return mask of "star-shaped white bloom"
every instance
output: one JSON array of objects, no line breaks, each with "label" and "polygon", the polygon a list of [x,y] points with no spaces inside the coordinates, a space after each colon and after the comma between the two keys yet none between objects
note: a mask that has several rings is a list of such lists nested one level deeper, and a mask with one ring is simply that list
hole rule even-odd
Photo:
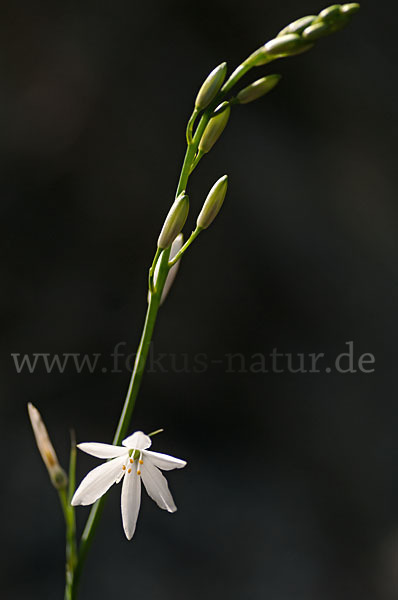
[{"label": "star-shaped white bloom", "polygon": [[80,505],[90,505],[107,492],[114,483],[118,483],[123,479],[121,498],[121,509],[124,532],[129,540],[134,536],[141,498],[141,478],[149,496],[157,503],[159,507],[172,513],[177,510],[165,478],[159,469],[168,470],[185,467],[186,462],[168,455],[147,450],[152,444],[150,437],[138,430],[124,440],[121,446],[99,443],[80,443],[77,447],[87,453],[99,458],[112,459],[90,471],[82,481],[76,491],[71,502],[73,506]]}]

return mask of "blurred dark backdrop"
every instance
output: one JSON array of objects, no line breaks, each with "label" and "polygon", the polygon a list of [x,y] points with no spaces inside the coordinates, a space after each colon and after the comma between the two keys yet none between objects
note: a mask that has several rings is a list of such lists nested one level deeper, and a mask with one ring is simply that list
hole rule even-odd
[{"label": "blurred dark backdrop", "polygon": [[[82,584],[81,600],[119,597],[169,600],[209,598],[295,600],[391,600],[398,595],[398,529],[397,264],[396,135],[397,131],[396,28],[393,3],[363,2],[361,11],[346,30],[321,42],[310,53],[257,70],[255,77],[274,72],[284,75],[277,89],[261,101],[235,109],[226,132],[192,178],[190,228],[209,188],[224,172],[230,174],[230,188],[223,212],[187,255],[158,322],[153,350],[193,362],[197,353],[207,353],[209,364],[205,372],[156,372],[146,374],[131,428],[148,431],[164,426],[165,432],[154,441],[154,449],[187,458],[189,467],[168,477],[180,511],[170,517],[144,496],[136,537],[128,544],[121,529],[119,489],[112,489]],[[173,196],[184,151],[184,130],[199,83],[215,65],[226,59],[232,68],[291,20],[323,9],[323,2],[218,1],[199,3],[167,0],[96,2],[2,2],[0,23],[1,117],[2,338],[1,414],[2,434],[2,599],[63,598],[63,525],[56,498],[35,448],[25,405],[31,400],[43,414],[63,464],[68,460],[68,431],[73,425],[79,440],[111,440],[129,378],[128,372],[111,373],[111,353],[119,341],[126,355],[136,350],[146,306],[146,277],[156,238]],[[321,373],[261,373],[229,371],[220,360],[230,353],[323,353],[332,361],[352,340],[356,357],[366,352],[375,355],[374,373],[342,373],[321,369]],[[11,353],[99,353],[107,371],[46,373],[43,366],[17,374]],[[80,478],[98,462],[81,454],[77,469]],[[88,511],[79,508],[79,526]]]}]

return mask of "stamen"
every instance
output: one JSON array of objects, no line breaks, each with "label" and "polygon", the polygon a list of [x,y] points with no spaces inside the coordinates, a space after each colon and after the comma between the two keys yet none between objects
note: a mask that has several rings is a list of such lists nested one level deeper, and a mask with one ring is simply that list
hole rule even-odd
[{"label": "stamen", "polygon": [[122,467],[123,470],[126,470],[126,466],[124,464]]},{"label": "stamen", "polygon": [[129,468],[127,472],[130,473],[131,473],[131,468]]},{"label": "stamen", "polygon": [[133,463],[134,461],[134,459],[130,458],[130,463]]},{"label": "stamen", "polygon": [[143,464],[143,460],[140,459],[139,462],[139,464],[143,465],[141,464]]},{"label": "stamen", "polygon": [[139,470],[137,470],[137,475],[141,475],[141,471]]}]

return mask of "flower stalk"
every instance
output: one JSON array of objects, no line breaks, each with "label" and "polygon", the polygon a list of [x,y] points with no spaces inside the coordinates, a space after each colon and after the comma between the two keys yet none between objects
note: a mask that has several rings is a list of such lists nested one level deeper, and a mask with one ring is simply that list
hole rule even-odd
[{"label": "flower stalk", "polygon": [[[352,15],[357,12],[359,4],[332,5],[317,15],[312,15],[296,20],[280,31],[278,35],[255,51],[237,67],[226,81],[226,63],[222,63],[211,72],[202,85],[196,97],[193,111],[186,128],[187,147],[179,178],[175,199],[163,225],[148,278],[148,305],[144,324],[126,397],[113,440],[113,446],[120,446],[127,434],[141,383],[163,293],[169,272],[182,257],[201,232],[211,224],[222,206],[227,188],[227,176],[218,180],[211,190],[199,215],[195,229],[183,246],[182,232],[189,210],[189,200],[186,194],[189,178],[203,157],[210,152],[227,124],[231,111],[235,104],[246,104],[268,93],[279,81],[279,75],[269,75],[249,84],[235,96],[230,97],[230,92],[243,76],[253,68],[268,64],[274,60],[299,54],[310,49],[318,39],[336,31],[348,23]],[[68,486],[46,431],[37,420],[35,433],[39,448],[52,480],[59,493],[66,524],[66,577],[65,600],[75,600],[83,567],[104,507],[105,495],[93,497],[98,499],[92,507],[77,550],[75,528],[75,516],[71,501],[75,485],[76,447],[72,439]],[[171,254],[172,245],[180,234],[179,247]],[[126,536],[130,537],[132,529],[127,528]],[[135,451],[133,447],[131,458],[135,459]]]}]

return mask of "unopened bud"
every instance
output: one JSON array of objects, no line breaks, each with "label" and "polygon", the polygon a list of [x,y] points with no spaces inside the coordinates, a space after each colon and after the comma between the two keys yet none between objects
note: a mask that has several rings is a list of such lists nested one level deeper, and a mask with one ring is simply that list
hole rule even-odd
[{"label": "unopened bud", "polygon": [[238,93],[236,97],[237,101],[241,104],[245,104],[255,100],[261,97],[269,92],[277,85],[281,78],[282,75],[274,74],[262,78],[254,82],[250,85],[243,89]]},{"label": "unopened bud", "polygon": [[[219,114],[211,118],[206,127],[199,143],[198,149],[203,153],[207,153],[210,151],[221,135],[223,131],[226,126],[229,119],[231,109],[229,103],[224,110]],[[220,106],[216,111],[219,110]]]},{"label": "unopened bud", "polygon": [[60,465],[53,446],[51,442],[46,428],[39,412],[31,403],[28,403],[28,412],[34,434],[38,448],[44,463],[48,471],[51,480],[54,486],[58,489],[62,489],[66,488],[68,480],[67,475]]},{"label": "unopened bud", "polygon": [[218,214],[224,201],[228,184],[228,179],[227,175],[223,175],[213,186],[209,192],[201,211],[197,219],[197,226],[203,229],[205,229],[209,227]]},{"label": "unopened bud", "polygon": [[227,63],[223,62],[210,73],[202,85],[197,95],[195,102],[195,108],[199,110],[205,109],[210,104],[217,94],[221,87],[225,79],[227,70]]},{"label": "unopened bud", "polygon": [[275,57],[276,56],[290,56],[301,53],[309,49],[312,46],[296,34],[286,34],[288,35],[281,36],[274,39],[265,44],[264,48],[267,55]]},{"label": "unopened bud", "polygon": [[161,250],[169,247],[181,231],[187,218],[189,210],[189,198],[183,191],[174,202],[167,216],[158,239],[158,246]]},{"label": "unopened bud", "polygon": [[349,16],[350,16],[356,13],[360,10],[360,4],[358,3],[349,3],[341,6],[341,11],[344,15]]},{"label": "unopened bud", "polygon": [[324,9],[319,13],[318,18],[318,19],[322,20],[326,22],[333,22],[337,17],[338,19],[341,15],[341,5],[337,4],[328,7]]},{"label": "unopened bud", "polygon": [[313,42],[327,36],[332,33],[332,29],[331,29],[330,25],[324,22],[318,22],[311,25],[304,30],[302,36],[306,41]]},{"label": "unopened bud", "polygon": [[316,15],[310,15],[301,18],[291,23],[279,32],[277,37],[283,36],[289,34],[301,34],[303,30],[307,27],[312,24],[313,21],[317,18]]},{"label": "unopened bud", "polygon": [[[170,269],[167,275],[166,279],[161,296],[160,305],[162,305],[168,294],[171,288],[177,274],[179,267],[180,261],[178,260]],[[175,239],[172,244],[170,251],[169,260],[172,260],[183,246],[183,235],[181,232]],[[157,279],[159,274],[160,264],[161,260],[158,260],[155,270],[154,275],[154,284],[156,288]],[[148,294],[150,295],[150,291]]]},{"label": "unopened bud", "polygon": [[230,103],[228,101],[224,101],[219,105],[218,105],[212,113],[212,118],[218,116],[228,108],[230,107]]}]

